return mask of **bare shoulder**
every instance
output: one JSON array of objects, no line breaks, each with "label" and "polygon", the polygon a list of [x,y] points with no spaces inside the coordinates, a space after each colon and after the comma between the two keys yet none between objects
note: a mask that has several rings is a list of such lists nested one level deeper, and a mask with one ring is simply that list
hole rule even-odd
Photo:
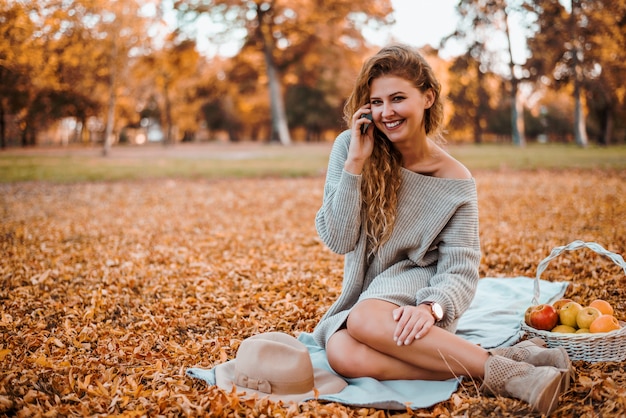
[{"label": "bare shoulder", "polygon": [[451,179],[472,179],[472,174],[467,167],[447,153],[448,152],[443,152],[442,155],[441,164],[437,174],[438,177],[446,178]]},{"label": "bare shoulder", "polygon": [[445,150],[438,145],[431,143],[429,147],[431,153],[426,157],[412,164],[405,166],[405,168],[418,174],[440,178],[449,179],[471,179],[473,174],[459,161],[454,158]]}]

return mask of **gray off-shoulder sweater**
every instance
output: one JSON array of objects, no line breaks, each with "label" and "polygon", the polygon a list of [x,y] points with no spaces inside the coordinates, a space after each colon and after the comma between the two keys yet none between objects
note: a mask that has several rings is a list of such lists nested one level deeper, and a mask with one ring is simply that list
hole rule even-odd
[{"label": "gray off-shoulder sweater", "polygon": [[342,292],[316,326],[312,336],[323,348],[332,334],[343,326],[351,309],[361,300],[374,298],[389,301],[399,306],[414,305],[426,300],[438,302],[444,309],[444,318],[437,325],[452,332],[456,330],[458,319],[469,306],[474,296],[478,280],[478,268],[480,260],[477,196],[475,181],[471,179],[449,179],[426,176],[402,168],[402,183],[399,191],[397,217],[391,237],[369,261],[366,252],[366,237],[361,225],[361,176],[351,174],[344,170],[350,139],[350,132],[346,131],[337,136],[330,155],[322,205],[315,218],[317,231],[323,242],[334,252],[345,255]]}]

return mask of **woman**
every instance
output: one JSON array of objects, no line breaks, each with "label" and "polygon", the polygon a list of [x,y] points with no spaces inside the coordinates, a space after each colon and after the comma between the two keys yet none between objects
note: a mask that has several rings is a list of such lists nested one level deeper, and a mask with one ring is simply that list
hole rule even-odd
[{"label": "woman", "polygon": [[546,349],[527,341],[511,348],[489,351],[454,335],[458,319],[469,306],[475,294],[480,256],[476,186],[469,170],[437,145],[443,112],[439,86],[431,68],[418,53],[403,45],[393,45],[383,49],[365,63],[345,107],[345,119],[350,128],[338,136],[331,152],[322,206],[316,217],[316,227],[321,238],[330,249],[346,256],[342,293],[313,331],[317,342],[326,349],[329,363],[336,372],[347,377],[369,376],[380,380],[397,379],[443,380],[462,375],[483,379],[482,389],[487,393],[517,397],[530,403],[541,412],[548,413],[557,405],[557,399],[568,378],[569,359],[564,349]]}]

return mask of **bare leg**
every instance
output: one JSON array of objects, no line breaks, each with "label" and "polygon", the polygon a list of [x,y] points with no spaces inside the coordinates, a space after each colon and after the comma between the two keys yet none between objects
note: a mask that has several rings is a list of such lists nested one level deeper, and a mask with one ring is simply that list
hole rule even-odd
[{"label": "bare leg", "polygon": [[346,377],[352,378],[357,377],[372,377],[378,380],[392,380],[396,379],[413,380],[445,380],[451,377],[450,372],[440,373],[423,369],[375,350],[351,337],[347,330],[343,329],[334,334],[327,343],[327,354],[329,363],[336,372]]},{"label": "bare leg", "polygon": [[483,380],[481,389],[484,393],[502,396],[510,396],[529,402],[535,410],[548,415],[557,407],[559,396],[565,386],[562,373],[557,368],[549,366],[538,366],[496,355],[491,355],[482,348],[438,327],[432,327],[426,335],[405,345],[399,345],[392,339],[396,324],[392,314],[397,305],[379,300],[366,300],[358,304],[349,315],[346,328],[335,333],[329,340],[326,347],[329,363],[339,373],[348,377],[371,377],[379,380],[408,379],[439,380],[464,375]]},{"label": "bare leg", "polygon": [[331,337],[327,345],[327,352],[330,365],[339,373],[349,377],[369,376],[380,380],[403,379],[441,380],[464,375],[480,378],[484,376],[485,363],[489,357],[488,351],[447,331],[434,326],[425,336],[408,345],[398,346],[393,339],[393,333],[396,325],[391,312],[398,306],[385,301],[372,299],[360,302],[352,311],[347,322],[347,329],[340,331]]}]

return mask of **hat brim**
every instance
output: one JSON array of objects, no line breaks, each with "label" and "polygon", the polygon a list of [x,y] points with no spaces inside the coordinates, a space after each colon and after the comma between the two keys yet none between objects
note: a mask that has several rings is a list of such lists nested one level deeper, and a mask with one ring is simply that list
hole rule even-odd
[{"label": "hat brim", "polygon": [[308,400],[314,399],[318,396],[322,395],[335,394],[340,392],[348,385],[345,380],[329,371],[318,368],[314,368],[314,389],[305,393],[289,394],[271,394],[239,386],[234,383],[235,377],[235,366],[236,360],[231,360],[215,367],[215,375],[216,385],[225,390],[229,391],[236,387],[240,398],[245,399],[256,397],[260,399],[264,398],[268,398],[273,401],[281,401],[284,403],[289,403],[293,402],[298,403]]}]

